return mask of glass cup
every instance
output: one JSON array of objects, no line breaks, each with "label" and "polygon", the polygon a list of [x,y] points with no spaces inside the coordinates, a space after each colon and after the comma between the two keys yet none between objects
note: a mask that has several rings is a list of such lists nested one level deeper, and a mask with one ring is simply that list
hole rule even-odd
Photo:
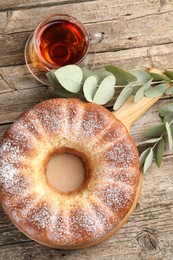
[{"label": "glass cup", "polygon": [[[90,36],[87,30],[82,23],[75,18],[71,16],[63,14],[55,14],[46,18],[39,24],[35,30],[31,35],[27,41],[25,48],[25,58],[26,64],[28,68],[34,77],[40,82],[44,84],[48,85],[48,81],[46,77],[47,72],[52,69],[56,69],[62,66],[70,64],[78,64],[84,66],[88,65],[90,61],[86,58],[91,41]],[[97,42],[94,40],[94,45]]]}]

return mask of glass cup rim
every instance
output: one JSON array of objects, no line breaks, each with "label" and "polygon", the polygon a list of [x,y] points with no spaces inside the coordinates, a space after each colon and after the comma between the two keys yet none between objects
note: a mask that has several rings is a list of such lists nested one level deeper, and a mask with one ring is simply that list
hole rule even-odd
[{"label": "glass cup rim", "polygon": [[66,14],[62,14],[56,13],[49,16],[48,16],[41,21],[37,26],[33,34],[33,44],[34,50],[40,61],[45,65],[48,70],[52,69],[59,68],[59,67],[53,65],[48,62],[44,59],[42,57],[39,50],[38,45],[37,38],[41,27],[43,26],[50,21],[58,20],[53,18],[57,17],[58,19],[63,20],[64,17],[64,20],[70,21],[78,25],[83,32],[84,32],[86,40],[87,46],[86,52],[85,53],[83,57],[77,62],[74,64],[79,64],[85,57],[87,55],[90,43],[90,39],[89,34],[86,28],[83,24],[83,23],[78,20],[78,19],[73,16]]}]

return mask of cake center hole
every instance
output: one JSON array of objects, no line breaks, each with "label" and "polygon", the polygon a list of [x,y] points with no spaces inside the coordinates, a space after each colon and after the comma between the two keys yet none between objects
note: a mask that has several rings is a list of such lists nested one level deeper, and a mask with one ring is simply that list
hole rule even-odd
[{"label": "cake center hole", "polygon": [[49,161],[47,167],[47,171],[46,173],[49,184],[56,189],[61,192],[66,193],[74,191],[80,188],[84,182],[86,173],[84,164],[80,158],[80,157],[76,156],[76,155],[64,153],[65,154],[57,154],[53,156],[52,157]]}]

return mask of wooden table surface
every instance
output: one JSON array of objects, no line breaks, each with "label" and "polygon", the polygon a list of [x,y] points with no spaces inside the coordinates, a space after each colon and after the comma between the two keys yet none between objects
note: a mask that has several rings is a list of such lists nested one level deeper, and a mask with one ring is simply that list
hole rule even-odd
[{"label": "wooden table surface", "polygon": [[[103,38],[101,42],[96,45],[95,68],[110,64],[127,69],[154,67],[165,69],[173,69],[173,0],[80,0],[0,0],[0,139],[4,132],[21,113],[41,101],[54,97],[50,89],[37,83],[30,74],[25,65],[24,54],[24,48],[26,40],[36,26],[45,16],[55,13],[66,13],[74,16],[85,24],[91,34],[98,32],[102,34]],[[66,251],[51,249],[40,245],[32,241],[20,232],[9,220],[0,207],[0,260],[29,260],[60,259],[67,260],[80,259],[101,260],[105,259],[128,260],[173,260],[173,155],[169,150],[167,145],[162,166],[159,170],[154,163],[148,172],[143,176],[142,193],[137,207],[128,222],[116,234],[106,241],[94,247],[82,250]],[[160,100],[133,125],[131,132],[136,143],[144,139],[143,134],[144,128],[160,122],[157,110],[165,103],[171,102],[171,97],[165,97]],[[94,47],[90,49],[91,60],[93,59]]]}]

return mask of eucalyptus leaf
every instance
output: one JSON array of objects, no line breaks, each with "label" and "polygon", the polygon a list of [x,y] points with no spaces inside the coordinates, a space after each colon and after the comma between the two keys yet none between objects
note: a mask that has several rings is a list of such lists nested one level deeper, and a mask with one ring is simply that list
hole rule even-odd
[{"label": "eucalyptus leaf", "polygon": [[168,121],[166,124],[166,128],[168,137],[169,148],[171,152],[172,151],[173,145],[173,137],[172,136],[170,127]]},{"label": "eucalyptus leaf", "polygon": [[173,114],[172,116],[168,116],[164,117],[164,121],[163,119],[164,123],[168,122],[169,124],[169,128],[170,126],[172,137],[173,135]]},{"label": "eucalyptus leaf", "polygon": [[145,71],[143,70],[133,70],[129,72],[134,75],[137,79],[136,83],[141,84],[147,83],[151,78],[151,75]]},{"label": "eucalyptus leaf", "polygon": [[97,91],[96,92],[94,96],[93,101],[94,102],[100,105],[104,105],[105,104],[113,98],[115,91],[115,80],[116,82],[114,75],[110,75],[103,79],[99,86]]},{"label": "eucalyptus leaf", "polygon": [[162,83],[164,84],[160,84],[154,87],[150,87],[147,91],[144,92],[146,93],[144,93],[146,97],[154,98],[157,97],[162,96],[165,92],[168,84],[166,83]]},{"label": "eucalyptus leaf", "polygon": [[151,147],[150,150],[148,154],[144,163],[143,171],[145,174],[147,170],[148,170],[152,163],[153,159],[153,150]]},{"label": "eucalyptus leaf", "polygon": [[135,103],[139,102],[144,96],[145,91],[149,89],[152,81],[152,79],[151,79],[146,83],[139,89],[135,95],[134,100]]},{"label": "eucalyptus leaf", "polygon": [[164,142],[163,137],[157,144],[154,150],[155,156],[155,161],[158,167],[160,168],[163,158],[164,150]]},{"label": "eucalyptus leaf", "polygon": [[142,167],[148,154],[149,154],[151,148],[148,148],[142,152],[140,156],[139,161],[140,169]]},{"label": "eucalyptus leaf", "polygon": [[160,116],[163,117],[171,115],[173,115],[173,103],[170,103],[163,105],[159,111]]},{"label": "eucalyptus leaf", "polygon": [[112,75],[112,76],[116,77],[110,72],[105,70],[96,70],[95,73],[97,75],[98,79],[98,84],[100,84],[103,80],[105,78]]},{"label": "eucalyptus leaf", "polygon": [[166,130],[165,125],[166,124],[162,123],[156,126],[154,126],[150,128],[145,130],[144,132],[144,136],[150,138],[156,138],[161,136],[164,132]]},{"label": "eucalyptus leaf", "polygon": [[164,72],[166,76],[172,80],[173,80],[173,71],[165,70],[165,72]]},{"label": "eucalyptus leaf", "polygon": [[125,102],[131,95],[133,90],[132,85],[130,82],[127,86],[125,86],[116,100],[116,101],[113,107],[113,110],[118,110]]},{"label": "eucalyptus leaf", "polygon": [[97,90],[97,77],[95,76],[89,76],[85,81],[83,87],[83,92],[85,97],[87,101],[92,102],[93,102],[93,99],[95,94]]},{"label": "eucalyptus leaf", "polygon": [[170,122],[172,126],[173,122],[172,124],[173,118],[173,114],[171,115],[165,116],[163,120],[164,123],[168,122],[169,124]]},{"label": "eucalyptus leaf", "polygon": [[133,95],[135,96],[138,91],[142,86],[143,85],[133,85],[133,89],[132,94]]},{"label": "eucalyptus leaf", "polygon": [[158,137],[160,138],[155,138],[147,140],[144,141],[139,143],[138,146],[146,144],[149,144],[158,142],[162,137]]},{"label": "eucalyptus leaf", "polygon": [[152,77],[154,81],[162,81],[171,82],[171,79],[165,75],[163,75],[155,73],[149,72],[151,73],[149,73],[151,77]]},{"label": "eucalyptus leaf", "polygon": [[46,76],[47,78],[51,87],[56,88],[57,84],[58,85],[61,87],[60,83],[59,83],[54,74],[54,71],[56,70],[52,70],[48,72],[47,71]]},{"label": "eucalyptus leaf", "polygon": [[91,76],[95,76],[96,78],[96,73],[93,71],[85,67],[83,67],[82,69],[83,75],[83,79],[82,80],[84,83],[86,79]]},{"label": "eucalyptus leaf", "polygon": [[172,95],[173,93],[173,86],[172,86],[168,88],[165,93],[168,95]]},{"label": "eucalyptus leaf", "polygon": [[56,70],[54,73],[57,79],[64,88],[69,91],[73,93],[77,93],[79,92],[81,88],[81,84],[83,76],[83,74],[82,70],[79,66],[75,65],[66,65],[68,66],[64,66]]},{"label": "eucalyptus leaf", "polygon": [[109,65],[110,66],[105,66],[105,69],[110,72],[115,76],[116,80],[116,84],[119,85],[124,85],[122,86],[126,85],[131,82],[137,81],[137,78],[135,76],[128,72],[118,67],[113,66]]},{"label": "eucalyptus leaf", "polygon": [[52,70],[47,73],[46,74],[46,75],[51,86],[53,87],[54,91],[55,94],[60,97],[73,97],[74,95],[74,93],[72,93],[63,88],[59,82],[58,81],[55,75],[54,76],[54,71],[56,70]]}]

